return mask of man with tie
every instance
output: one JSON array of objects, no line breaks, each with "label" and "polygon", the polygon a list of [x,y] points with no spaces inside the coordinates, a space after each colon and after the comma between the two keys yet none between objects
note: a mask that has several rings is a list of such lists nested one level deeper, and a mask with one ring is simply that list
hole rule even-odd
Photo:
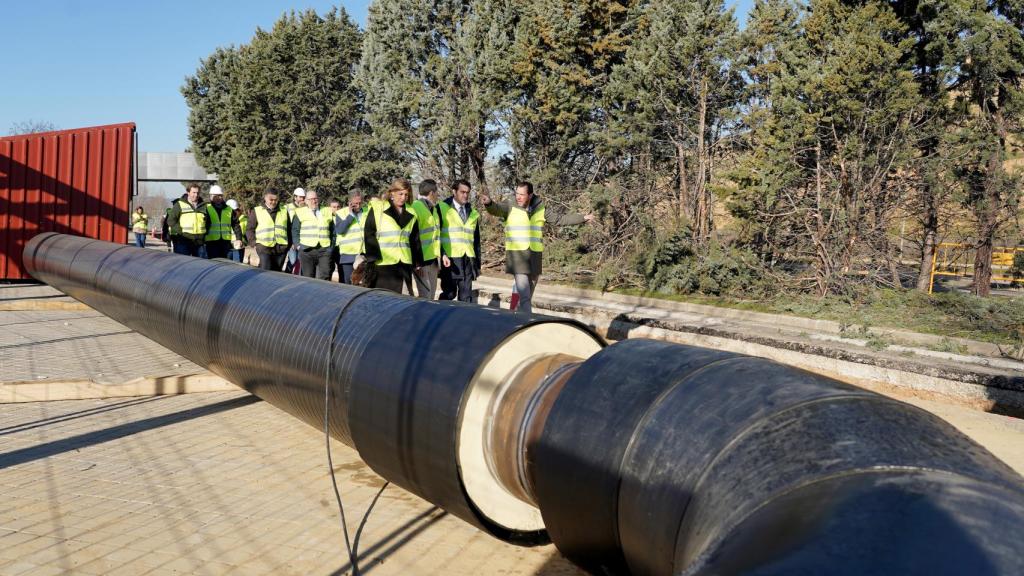
[{"label": "man with tie", "polygon": [[441,300],[457,300],[463,302],[473,302],[472,283],[480,274],[480,257],[481,251],[479,227],[480,213],[469,204],[470,184],[465,180],[457,180],[453,186],[453,195],[439,204],[441,225],[440,237],[441,251]]}]

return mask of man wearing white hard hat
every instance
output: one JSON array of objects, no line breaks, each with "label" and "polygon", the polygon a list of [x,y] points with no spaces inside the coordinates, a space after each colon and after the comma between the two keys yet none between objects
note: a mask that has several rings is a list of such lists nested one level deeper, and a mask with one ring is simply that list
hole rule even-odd
[{"label": "man wearing white hard hat", "polygon": [[[292,220],[297,209],[305,206],[305,201],[306,193],[303,188],[299,187],[293,191],[293,201],[285,206],[288,216],[288,228],[291,229],[292,225]],[[295,274],[299,274],[300,263],[298,259],[298,251],[292,247],[288,252],[287,260],[285,266],[285,272]]]},{"label": "man wearing white hard hat", "polygon": [[233,240],[242,236],[237,215],[233,209],[225,203],[223,192],[220,186],[212,185],[209,192],[210,202],[206,208],[209,218],[209,226],[205,237],[207,258],[226,258],[233,247]]}]

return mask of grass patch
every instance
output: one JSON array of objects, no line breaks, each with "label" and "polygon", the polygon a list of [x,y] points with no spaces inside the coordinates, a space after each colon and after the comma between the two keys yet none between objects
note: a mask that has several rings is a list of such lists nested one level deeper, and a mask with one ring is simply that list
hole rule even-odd
[{"label": "grass patch", "polygon": [[1020,349],[1024,346],[1024,298],[982,298],[959,292],[949,292],[930,295],[912,290],[876,289],[860,294],[855,298],[832,296],[821,298],[811,295],[780,295],[761,300],[743,300],[730,297],[653,293],[636,290],[619,290],[614,292],[667,300],[835,321],[846,327],[851,337],[867,340],[870,346],[882,349],[893,342],[871,331],[869,327],[896,329],[945,336],[946,340],[933,348],[944,352],[963,353],[966,347],[948,338],[963,338],[987,342]]}]

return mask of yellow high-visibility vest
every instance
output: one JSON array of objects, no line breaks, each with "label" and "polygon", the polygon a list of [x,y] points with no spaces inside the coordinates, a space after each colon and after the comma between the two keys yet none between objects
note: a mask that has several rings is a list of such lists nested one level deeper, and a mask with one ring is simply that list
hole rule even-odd
[{"label": "yellow high-visibility vest", "polygon": [[133,232],[144,234],[148,232],[148,215],[144,213],[140,214],[137,212],[132,212],[132,226]]},{"label": "yellow high-visibility vest", "polygon": [[255,239],[256,243],[264,246],[271,247],[278,245],[288,245],[288,215],[286,210],[279,208],[276,213],[276,217],[272,218],[269,211],[263,206],[257,206],[254,210],[256,217]]},{"label": "yellow high-visibility vest", "polygon": [[440,240],[444,253],[453,258],[465,256],[476,257],[474,242],[474,235],[480,215],[476,209],[469,205],[469,214],[465,223],[463,223],[458,211],[446,202],[442,202],[439,206],[441,214],[441,229]]},{"label": "yellow high-visibility vest", "polygon": [[417,218],[419,229],[419,237],[424,260],[428,261],[435,259],[439,256],[439,241],[440,237],[439,224],[436,220],[435,216],[435,212],[428,207],[427,202],[421,199],[417,199],[411,205],[411,209]]},{"label": "yellow high-visibility vest", "polygon": [[505,250],[518,251],[529,250],[535,252],[543,252],[543,227],[545,220],[545,209],[542,204],[531,215],[525,210],[514,205],[509,208],[508,215],[505,222]]},{"label": "yellow high-visibility vest", "polygon": [[218,214],[215,205],[207,204],[207,212],[210,217],[210,230],[206,233],[205,241],[230,240],[232,237],[232,229],[231,224],[232,214],[232,210],[229,206],[225,205]]},{"label": "yellow high-visibility vest", "polygon": [[400,227],[396,220],[382,210],[379,210],[376,215],[377,221],[377,236],[381,252],[381,260],[378,265],[392,265],[400,262],[412,265],[412,251],[409,239],[413,228],[418,220],[414,216],[404,227]]},{"label": "yellow high-visibility vest", "polygon": [[232,240],[236,241],[240,240],[244,241],[248,223],[248,217],[245,213],[239,216],[239,223],[242,236],[241,238],[237,237],[232,229]]},{"label": "yellow high-visibility vest", "polygon": [[[363,208],[354,220],[344,235],[336,234],[336,244],[341,254],[352,255],[357,255],[363,253],[364,249],[364,236],[363,229],[369,210]],[[345,219],[352,213],[348,207],[344,207],[338,213],[341,220]]]},{"label": "yellow high-visibility vest", "polygon": [[206,221],[202,213],[195,210],[187,200],[179,199],[178,202],[180,209],[179,225],[181,233],[199,236],[206,234]]},{"label": "yellow high-visibility vest", "polygon": [[300,231],[299,244],[308,247],[331,247],[330,228],[334,215],[332,210],[328,207],[319,209],[319,215],[313,213],[312,209],[307,206],[297,208],[294,214],[300,221]]}]

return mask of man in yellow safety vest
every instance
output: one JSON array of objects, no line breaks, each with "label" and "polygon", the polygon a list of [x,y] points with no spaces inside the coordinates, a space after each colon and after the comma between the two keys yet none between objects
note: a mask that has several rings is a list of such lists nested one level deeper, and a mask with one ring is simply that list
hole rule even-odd
[{"label": "man in yellow safety vest", "polygon": [[287,211],[284,207],[279,205],[279,197],[277,191],[273,189],[267,189],[264,195],[262,204],[253,208],[249,213],[248,218],[250,225],[246,233],[248,245],[254,248],[259,260],[259,268],[266,270],[281,271],[291,245]]},{"label": "man in yellow safety vest", "polygon": [[324,280],[330,280],[332,263],[331,259],[335,240],[334,215],[332,210],[327,207],[320,208],[318,194],[314,189],[306,192],[304,205],[296,208],[293,214],[291,227],[293,247],[299,253],[300,271],[302,276]]},{"label": "man in yellow safety vest", "polygon": [[357,188],[349,191],[347,206],[340,209],[340,202],[336,203],[339,208],[335,213],[336,246],[335,251],[335,264],[338,270],[339,282],[346,284],[352,284],[353,272],[358,265],[364,254],[364,243],[363,230],[369,210],[363,206],[363,195]]},{"label": "man in yellow safety vest", "polygon": [[439,270],[438,263],[440,252],[440,215],[437,207],[438,195],[436,182],[430,178],[421,182],[418,187],[418,199],[411,203],[410,208],[417,218],[423,263],[413,274],[413,278],[416,288],[416,293],[419,298],[433,300],[436,292],[438,274]]},{"label": "man in yellow safety vest", "polygon": [[442,251],[440,276],[441,280],[441,294],[440,299],[473,302],[472,286],[473,280],[479,276],[481,251],[479,225],[480,213],[469,204],[470,184],[465,180],[457,180],[453,186],[453,195],[439,204],[441,225],[440,242]]},{"label": "man in yellow safety vest", "polygon": [[205,207],[209,217],[209,226],[205,239],[207,258],[227,258],[229,253],[232,249],[233,238],[241,238],[241,233],[238,215],[224,200],[223,192],[220,186],[214,184],[210,189],[210,203]]},{"label": "man in yellow safety vest", "polygon": [[532,313],[532,300],[542,269],[543,241],[543,229],[546,222],[558,226],[576,225],[591,221],[595,216],[570,213],[561,215],[547,214],[544,205],[539,196],[535,195],[532,183],[528,181],[520,181],[515,188],[514,203],[494,203],[486,193],[481,193],[479,197],[488,212],[504,220],[505,232],[506,271],[514,276],[514,291],[511,308],[517,312]]},{"label": "man in yellow safety vest", "polygon": [[138,206],[132,216],[132,228],[135,238],[136,247],[145,248],[146,246],[146,237],[148,233],[148,223],[149,217],[145,212],[143,206]]},{"label": "man in yellow safety vest", "polygon": [[206,204],[200,196],[200,187],[196,184],[191,184],[184,195],[173,203],[168,218],[168,226],[173,246],[173,251],[178,254],[201,257],[206,258],[205,239],[209,226],[209,215],[206,209]]}]

